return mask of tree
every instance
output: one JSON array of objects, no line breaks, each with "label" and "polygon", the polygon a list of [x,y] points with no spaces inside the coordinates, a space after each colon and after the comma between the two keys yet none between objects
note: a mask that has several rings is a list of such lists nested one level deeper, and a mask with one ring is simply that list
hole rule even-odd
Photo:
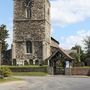
[{"label": "tree", "polygon": [[71,52],[70,54],[75,60],[74,59],[74,64],[78,66],[81,66],[84,61],[85,57],[85,54],[80,45],[76,45],[70,49],[72,50],[76,50],[76,52]]},{"label": "tree", "polygon": [[84,38],[84,42],[86,50],[86,56],[84,61],[86,66],[90,66],[90,36],[87,36],[85,40]]},{"label": "tree", "polygon": [[5,40],[7,39],[9,34],[8,35],[8,30],[6,29],[6,25],[3,25],[3,23],[0,27],[0,40],[2,43],[2,51],[6,50],[8,46],[8,45]]},{"label": "tree", "polygon": [[90,36],[87,36],[85,40],[84,38],[84,43],[86,47],[85,46],[87,54],[88,55],[90,55]]},{"label": "tree", "polygon": [[6,38],[7,40],[9,33],[8,35],[8,30],[6,29],[6,25],[2,24],[1,26],[0,24],[0,41],[2,45],[1,50],[2,56],[2,58],[4,54],[7,49],[8,45],[6,42]]},{"label": "tree", "polygon": [[8,39],[8,30],[6,29],[6,25],[2,24],[0,27],[0,41],[4,41],[7,37]]},{"label": "tree", "polygon": [[82,52],[81,47],[82,46],[76,45],[70,49],[72,50],[76,50],[76,52],[77,50],[76,55],[74,55],[79,63],[80,62],[81,62],[80,58],[81,54],[81,50]]}]

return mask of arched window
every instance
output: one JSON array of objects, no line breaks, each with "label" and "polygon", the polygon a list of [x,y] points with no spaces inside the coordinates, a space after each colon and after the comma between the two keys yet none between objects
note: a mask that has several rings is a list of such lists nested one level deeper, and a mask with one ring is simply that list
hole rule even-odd
[{"label": "arched window", "polygon": [[26,18],[31,18],[31,9],[26,8],[26,12],[25,10],[26,14]]},{"label": "arched window", "polygon": [[50,15],[50,10],[48,8],[48,15]]},{"label": "arched window", "polygon": [[26,49],[27,53],[32,53],[32,42],[30,41],[26,41]]},{"label": "arched window", "polygon": [[26,18],[31,18],[31,8],[33,7],[34,1],[32,0],[25,0],[24,5],[26,9],[25,8]]}]

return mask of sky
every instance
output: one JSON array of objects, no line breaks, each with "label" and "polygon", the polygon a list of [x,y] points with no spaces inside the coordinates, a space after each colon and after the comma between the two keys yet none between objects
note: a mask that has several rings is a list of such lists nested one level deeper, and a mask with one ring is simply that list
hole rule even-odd
[{"label": "sky", "polygon": [[[51,6],[51,34],[54,38],[60,42],[60,47],[61,47],[65,49],[69,49],[74,46],[76,45],[80,45],[84,48],[83,42],[83,39],[87,38],[86,37],[86,36],[90,36],[90,0],[50,0]],[[8,39],[7,40],[8,44],[9,42],[9,49],[12,42],[13,32],[13,0],[0,0],[0,25],[3,24],[5,24],[6,25],[8,30],[9,30],[9,34],[10,34]]]}]

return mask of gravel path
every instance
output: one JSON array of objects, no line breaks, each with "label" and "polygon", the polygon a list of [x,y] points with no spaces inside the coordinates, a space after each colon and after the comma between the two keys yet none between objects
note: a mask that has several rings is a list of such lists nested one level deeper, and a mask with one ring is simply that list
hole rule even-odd
[{"label": "gravel path", "polygon": [[0,84],[0,90],[28,90],[27,87],[27,85],[28,83],[24,81],[15,81],[13,82],[9,82]]},{"label": "gravel path", "polygon": [[38,77],[29,77],[25,76],[23,77],[19,77],[25,80],[24,81],[16,82],[1,84],[0,86],[0,90],[90,90],[90,78],[84,77],[76,77],[76,76],[74,77],[70,76],[72,77],[66,76],[52,76]]}]

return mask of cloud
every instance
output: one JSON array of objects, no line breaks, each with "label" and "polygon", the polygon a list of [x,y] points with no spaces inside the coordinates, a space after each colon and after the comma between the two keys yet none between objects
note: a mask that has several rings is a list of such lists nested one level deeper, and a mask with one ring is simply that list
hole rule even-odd
[{"label": "cloud", "polygon": [[87,37],[85,36],[90,36],[90,30],[86,31],[87,30],[80,30],[78,31],[77,31],[75,35],[73,35],[65,37],[61,37],[60,40],[62,42],[60,46],[66,49],[70,49],[71,47],[75,46],[75,44],[82,46],[83,50],[85,46],[84,47],[83,40]]},{"label": "cloud", "polygon": [[83,21],[89,17],[90,17],[90,0],[51,0],[51,18],[52,22],[56,23],[55,24],[63,26],[69,24],[76,23],[82,21]]}]

